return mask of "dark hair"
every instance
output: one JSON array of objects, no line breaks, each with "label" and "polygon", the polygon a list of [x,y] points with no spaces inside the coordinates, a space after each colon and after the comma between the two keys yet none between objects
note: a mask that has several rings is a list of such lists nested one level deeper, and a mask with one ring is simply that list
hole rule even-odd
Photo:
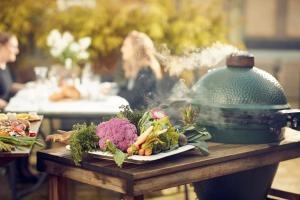
[{"label": "dark hair", "polygon": [[0,44],[4,45],[5,44],[14,36],[13,34],[6,32],[0,32]]}]

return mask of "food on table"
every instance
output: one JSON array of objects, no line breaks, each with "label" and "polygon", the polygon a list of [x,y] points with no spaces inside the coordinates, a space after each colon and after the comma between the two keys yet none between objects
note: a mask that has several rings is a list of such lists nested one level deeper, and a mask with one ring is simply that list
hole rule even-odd
[{"label": "food on table", "polygon": [[69,85],[67,86],[63,86],[62,88],[62,92],[66,98],[77,99],[81,98],[80,97],[80,92],[73,86],[69,86]]},{"label": "food on table", "polygon": [[141,118],[138,123],[138,126],[141,132],[144,132],[148,127],[152,126],[154,121],[162,118],[167,116],[165,112],[161,109],[157,108],[154,108],[154,109],[144,112],[143,116]]},{"label": "food on table", "polygon": [[151,125],[148,129],[141,134],[140,135],[137,139],[131,146],[127,148],[127,153],[131,154],[135,153],[133,152],[139,150],[140,145],[144,143],[149,135],[152,131],[154,127],[152,126]]},{"label": "food on table", "polygon": [[3,120],[7,120],[8,118],[8,116],[6,114],[2,113],[0,113],[0,121]]},{"label": "food on table", "polygon": [[10,136],[9,132],[0,130],[0,136]]},{"label": "food on table", "polygon": [[60,91],[56,92],[55,92],[49,96],[49,100],[52,101],[58,101],[68,99],[72,99],[74,100],[82,98],[80,93],[76,87],[72,85],[65,85],[61,87]]},{"label": "food on table", "polygon": [[1,141],[0,142],[0,151],[3,152],[10,152],[15,149],[15,146],[14,146],[10,144],[5,143]]},{"label": "food on table", "polygon": [[178,142],[179,146],[183,146],[188,144],[188,138],[186,137],[187,136],[181,133],[179,135]]},{"label": "food on table", "polygon": [[59,92],[55,92],[50,95],[49,98],[50,101],[55,101],[53,102],[58,101],[65,99],[64,95],[60,90]]},{"label": "food on table", "polygon": [[30,131],[30,122],[27,120],[23,119],[19,119],[11,120],[7,119],[5,120],[1,120],[0,123],[0,151],[9,152],[17,148],[19,148],[19,146],[30,146],[34,144],[38,145],[43,146],[35,137],[37,133],[31,132]]},{"label": "food on table", "polygon": [[37,121],[41,120],[40,116],[37,115],[37,113],[18,113],[17,115],[16,113],[16,118],[19,119],[21,119],[31,121]]},{"label": "food on table", "polygon": [[[0,121],[11,120],[11,121],[20,120],[32,121],[37,121],[41,120],[40,116],[35,113],[31,112],[33,113],[10,113],[4,114],[6,113],[0,113]],[[23,121],[23,123],[28,123],[28,122],[25,122]],[[28,126],[31,124],[29,123],[29,125]]]},{"label": "food on table", "polygon": [[32,137],[23,137],[5,136],[0,136],[0,151],[10,152],[11,151],[22,146],[28,147],[33,145],[36,144],[39,146],[44,146],[43,144],[39,142],[36,138]]},{"label": "food on table", "polygon": [[[185,143],[185,140],[187,139],[188,144],[192,145],[199,151],[204,155],[208,155],[209,154],[208,149],[208,147],[205,141],[211,139],[211,136],[206,129],[206,128],[200,126],[195,122],[199,114],[200,110],[198,109],[192,108],[192,106],[187,106],[187,107],[183,109],[182,115],[182,119],[184,124],[184,126],[180,127],[179,130],[181,134],[179,137],[179,146],[181,142],[182,143]],[[187,138],[183,138],[181,135],[183,135],[182,134]]]},{"label": "food on table", "polygon": [[18,119],[20,120],[4,120],[0,121],[0,132],[2,136],[14,136],[18,137],[23,136],[29,136],[30,121],[24,120]]},{"label": "food on table", "polygon": [[157,108],[144,112],[142,116],[141,111],[133,111],[127,106],[123,106],[121,112],[115,117],[107,121],[100,123],[97,127],[94,125],[78,124],[73,127],[72,131],[66,132],[61,132],[59,134],[48,136],[47,139],[54,142],[68,142],[70,137],[71,155],[76,165],[78,165],[82,159],[83,153],[96,150],[107,151],[113,154],[113,159],[120,168],[127,157],[133,155],[148,156],[162,152],[170,151],[188,144],[196,147],[204,155],[208,155],[207,145],[204,141],[210,138],[209,133],[204,128],[196,126],[194,122],[196,112],[193,111],[191,107],[187,108],[183,114],[183,120],[184,126],[178,127],[173,126],[168,115],[161,109]]},{"label": "food on table", "polygon": [[136,141],[137,137],[137,130],[135,126],[126,119],[114,118],[113,118],[108,121],[100,123],[97,127],[96,129],[96,133],[100,139],[99,142],[100,149],[105,149],[107,140],[111,141],[117,148],[123,151],[126,151],[128,147]]},{"label": "food on table", "polygon": [[[144,113],[142,110],[136,110],[132,111],[129,106],[129,105],[124,105],[120,106],[120,111],[117,115],[116,117],[121,118],[127,119],[128,120],[138,128],[138,124]],[[139,135],[139,131],[138,129],[138,133]]]},{"label": "food on table", "polygon": [[94,124],[88,125],[84,123],[85,124],[77,124],[73,126],[70,142],[71,154],[75,164],[78,165],[82,159],[82,156],[84,152],[86,152],[96,150],[99,148],[99,139],[97,135],[96,134],[96,127]]}]

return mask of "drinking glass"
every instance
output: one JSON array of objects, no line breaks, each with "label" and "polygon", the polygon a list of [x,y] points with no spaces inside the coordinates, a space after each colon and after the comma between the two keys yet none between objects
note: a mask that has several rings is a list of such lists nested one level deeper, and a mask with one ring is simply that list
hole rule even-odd
[{"label": "drinking glass", "polygon": [[37,82],[42,82],[46,79],[47,75],[48,68],[45,66],[38,66],[34,67],[34,70],[36,77]]}]

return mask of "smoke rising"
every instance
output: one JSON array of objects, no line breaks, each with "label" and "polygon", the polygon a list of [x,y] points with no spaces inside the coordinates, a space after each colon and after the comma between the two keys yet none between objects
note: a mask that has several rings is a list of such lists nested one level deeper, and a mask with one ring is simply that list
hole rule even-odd
[{"label": "smoke rising", "polygon": [[171,55],[170,51],[165,45],[160,47],[156,55],[156,56],[163,66],[165,66],[167,70],[171,76],[178,76],[185,70],[192,70],[197,69],[201,67],[214,67],[226,59],[227,56],[234,53],[240,52],[240,50],[232,45],[220,43],[221,42],[217,42],[208,47],[196,49],[192,51],[187,52],[180,56]]}]

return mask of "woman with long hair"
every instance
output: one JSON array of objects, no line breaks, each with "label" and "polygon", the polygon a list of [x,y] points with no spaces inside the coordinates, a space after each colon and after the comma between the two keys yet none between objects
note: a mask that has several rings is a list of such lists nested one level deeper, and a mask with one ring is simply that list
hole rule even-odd
[{"label": "woman with long hair", "polygon": [[147,107],[149,103],[154,97],[157,90],[157,81],[162,79],[162,71],[160,65],[155,56],[155,48],[153,43],[151,39],[144,33],[136,31],[131,31],[125,39],[121,48],[124,74],[127,80],[127,84],[122,88],[120,88],[119,95],[127,99],[131,107],[131,108],[135,109],[145,107]]}]

